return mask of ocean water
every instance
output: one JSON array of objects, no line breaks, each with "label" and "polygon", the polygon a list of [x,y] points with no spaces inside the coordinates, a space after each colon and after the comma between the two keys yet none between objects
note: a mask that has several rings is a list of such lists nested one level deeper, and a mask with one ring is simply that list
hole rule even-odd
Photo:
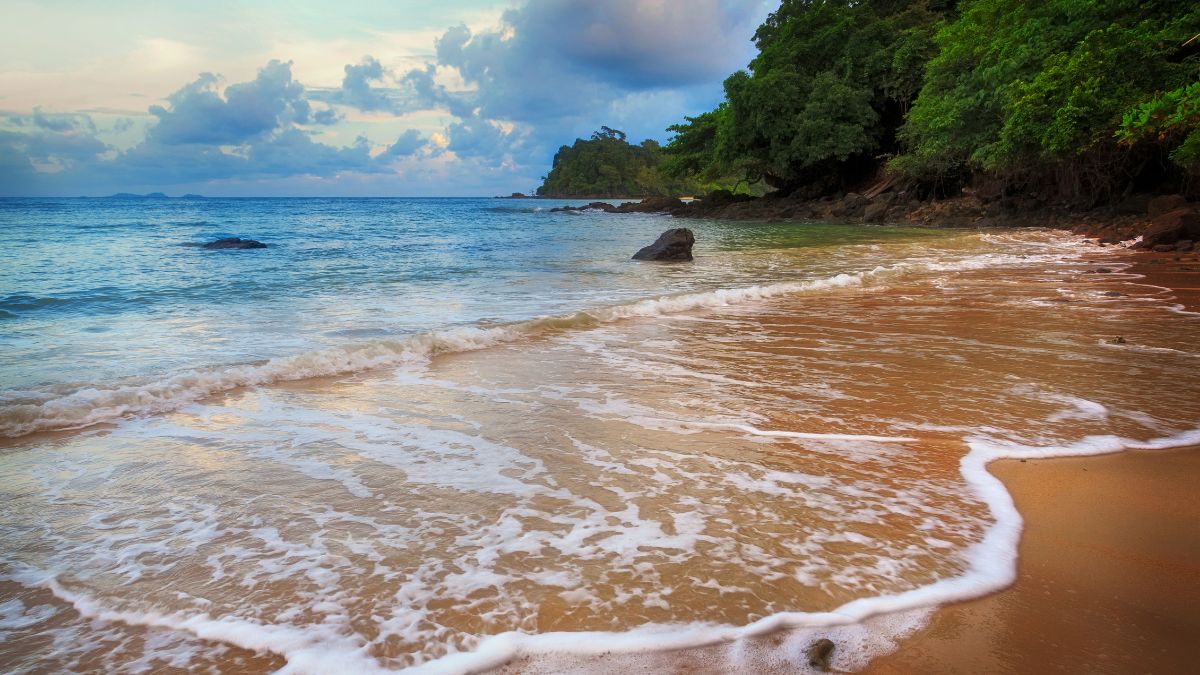
[{"label": "ocean water", "polygon": [[[816,634],[837,640],[836,667],[858,669],[919,626],[931,607],[1011,583],[1021,521],[1003,487],[985,471],[988,460],[1163,448],[1200,443],[1199,319],[1126,270],[1125,252],[1098,249],[1057,231],[938,231],[822,224],[677,221],[661,216],[551,213],[552,200],[128,200],[0,200],[0,500],[0,668],[7,672],[100,671],[475,672],[520,658],[523,670],[596,670],[588,655],[713,645],[712,671],[797,668]],[[637,263],[628,256],[670,226],[694,228],[697,260],[690,264]],[[265,250],[207,251],[198,245],[228,235],[268,242]],[[770,649],[746,649],[743,638],[785,629]]]}]

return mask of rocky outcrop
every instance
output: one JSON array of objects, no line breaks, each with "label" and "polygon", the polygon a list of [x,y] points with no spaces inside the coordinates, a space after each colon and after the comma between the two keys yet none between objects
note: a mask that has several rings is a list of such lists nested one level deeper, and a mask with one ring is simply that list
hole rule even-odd
[{"label": "rocky outcrop", "polygon": [[606,202],[592,202],[583,206],[568,206],[553,208],[550,212],[575,212],[591,210],[597,210],[609,213],[674,213],[677,209],[681,209],[686,205],[681,200],[670,197],[649,197],[637,202],[626,202],[616,206]]},{"label": "rocky outcrop", "polygon": [[1169,246],[1172,251],[1178,242],[1200,238],[1200,216],[1195,209],[1186,206],[1153,216],[1150,224],[1141,232],[1142,240],[1138,246],[1140,248],[1155,248],[1161,246]]},{"label": "rocky outcrop", "polygon": [[202,248],[209,250],[228,250],[251,249],[257,249],[268,248],[267,244],[254,240],[234,237],[232,238],[225,238],[204,244]]},{"label": "rocky outcrop", "polygon": [[1158,196],[1150,199],[1147,206],[1147,212],[1150,217],[1154,218],[1161,215],[1178,209],[1187,207],[1188,203],[1184,196],[1177,194]]},{"label": "rocky outcrop", "polygon": [[639,250],[632,258],[636,260],[651,261],[693,261],[692,250],[695,240],[694,234],[689,228],[676,228],[665,231],[654,243]]},{"label": "rocky outcrop", "polygon": [[617,207],[605,202],[592,202],[588,204],[580,206],[567,206],[552,208],[549,212],[579,212],[591,210],[598,210],[610,213],[615,212]]}]

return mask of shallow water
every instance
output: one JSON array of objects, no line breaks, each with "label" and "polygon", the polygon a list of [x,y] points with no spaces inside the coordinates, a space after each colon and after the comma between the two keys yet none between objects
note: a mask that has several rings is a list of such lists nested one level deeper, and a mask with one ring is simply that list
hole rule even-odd
[{"label": "shallow water", "polygon": [[[272,200],[125,205],[67,200],[5,204],[6,238],[24,254],[2,277],[3,296],[57,300],[5,304],[2,427],[11,436],[0,462],[4,509],[0,530],[0,666],[7,670],[385,670],[416,666],[443,673],[493,666],[518,653],[586,653],[703,644],[784,626],[841,627],[838,667],[857,668],[919,620],[923,606],[994,589],[1010,580],[1020,517],[982,467],[990,457],[1085,453],[1195,443],[1200,425],[1197,319],[1121,270],[1120,253],[1103,254],[1114,274],[1094,274],[1101,252],[1061,233],[925,231],[804,224],[691,223],[699,240],[695,265],[636,264],[626,256],[674,222],[659,217],[549,214],[543,202],[480,200]],[[226,235],[252,236],[273,243],[267,251],[207,252],[181,245]],[[71,271],[59,274],[47,241],[84,252]],[[858,618],[901,609],[906,621],[854,631]],[[800,643],[785,642],[771,659],[800,663]]]}]

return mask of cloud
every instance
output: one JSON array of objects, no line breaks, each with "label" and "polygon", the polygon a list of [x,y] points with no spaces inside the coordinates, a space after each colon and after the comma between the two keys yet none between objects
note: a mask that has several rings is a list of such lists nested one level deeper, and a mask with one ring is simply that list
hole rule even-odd
[{"label": "cloud", "polygon": [[364,111],[385,110],[392,108],[392,103],[385,94],[371,87],[371,81],[378,82],[382,80],[385,74],[384,68],[380,62],[371,56],[365,56],[359,65],[345,65],[345,76],[342,83],[340,101]]},{"label": "cloud", "polygon": [[[333,177],[346,172],[365,174],[390,172],[385,160],[373,158],[371,144],[362,136],[345,148],[317,142],[305,125],[322,124],[330,109],[314,110],[305,96],[305,87],[291,77],[291,63],[272,60],[260,69],[254,79],[220,88],[220,77],[207,72],[167,97],[167,106],[150,106],[149,113],[157,120],[141,142],[120,153],[97,137],[97,126],[87,114],[49,114],[37,109],[30,118],[10,117],[9,121],[17,130],[0,131],[1,176],[12,178],[16,188],[5,184],[4,191],[13,194],[37,184],[45,191],[66,183],[81,187],[108,186],[115,191],[130,185],[162,185],[193,184],[216,180],[298,176]],[[410,145],[409,155],[419,147],[411,137],[401,137],[395,155]],[[121,117],[113,126],[114,132],[127,131],[131,122]]]},{"label": "cloud", "polygon": [[79,113],[44,113],[40,107],[35,107],[32,116],[32,123],[37,127],[52,132],[62,133],[67,132],[88,132],[95,133],[96,129],[95,125],[88,115]]},{"label": "cloud", "polygon": [[[202,73],[141,115],[123,110],[88,109],[96,114],[35,110],[0,122],[0,191],[8,194],[97,192],[186,186],[186,191],[205,191],[203,185],[221,185],[231,194],[238,182],[277,189],[292,183],[313,191],[334,190],[338,184],[385,194],[387,184],[436,192],[436,180],[444,180],[445,194],[497,180],[495,194],[527,189],[534,178],[545,172],[555,149],[604,125],[625,130],[633,141],[664,136],[665,126],[714,106],[721,99],[721,80],[752,57],[751,34],[768,9],[766,0],[605,0],[528,0],[481,25],[458,24],[426,37],[430,48],[416,58],[412,51],[378,47],[356,62],[320,66],[338,86],[307,87],[295,78],[292,61],[270,60],[252,75],[230,84],[214,73]],[[344,40],[337,53],[345,55],[357,42]]]},{"label": "cloud", "polygon": [[[515,156],[525,162],[603,124],[633,126],[631,137],[661,136],[668,124],[714,106],[721,96],[720,83],[727,74],[745,65],[751,55],[750,35],[767,10],[766,3],[741,0],[694,0],[684,3],[615,0],[599,3],[588,0],[534,0],[504,13],[498,28],[474,32],[463,24],[447,29],[435,43],[435,61],[406,72],[397,83],[407,91],[402,110],[437,107],[459,119],[447,128],[452,150],[461,155],[490,157]],[[454,91],[437,81],[442,69],[456,72],[465,86]],[[686,107],[643,114],[652,103],[669,99]],[[501,133],[494,123],[516,126],[518,133]]]},{"label": "cloud", "polygon": [[199,78],[168,97],[169,107],[154,105],[148,111],[159,120],[149,133],[149,141],[166,144],[236,144],[254,140],[284,124],[310,122],[312,111],[303,86],[292,78],[291,63],[272,60],[261,69],[253,81],[228,86],[222,94],[219,90],[219,78],[211,73],[202,73]]},{"label": "cloud", "polygon": [[420,132],[414,129],[408,129],[396,139],[397,140],[385,150],[387,155],[396,156],[409,156],[414,154],[423,147],[427,146],[427,141],[422,138]]}]

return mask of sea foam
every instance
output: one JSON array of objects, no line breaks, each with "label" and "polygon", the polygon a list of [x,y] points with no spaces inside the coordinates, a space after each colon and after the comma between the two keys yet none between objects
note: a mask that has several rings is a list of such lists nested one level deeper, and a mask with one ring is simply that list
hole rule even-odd
[{"label": "sea foam", "polygon": [[[920,628],[938,605],[973,599],[1006,588],[1017,579],[1017,547],[1024,522],[1002,482],[985,469],[990,462],[1005,459],[1030,459],[1110,454],[1129,449],[1161,450],[1200,444],[1200,427],[1173,435],[1142,441],[1107,435],[1090,436],[1062,446],[1030,446],[984,437],[968,438],[969,451],[959,462],[960,473],[974,494],[986,504],[994,521],[980,541],[968,548],[969,567],[964,573],[902,593],[861,598],[824,612],[780,612],[742,626],[698,622],[686,624],[648,624],[623,632],[596,631],[528,633],[512,631],[485,637],[470,651],[454,652],[405,670],[425,675],[480,672],[501,666],[519,657],[535,657],[530,672],[543,672],[539,660],[549,665],[549,672],[574,664],[571,670],[590,670],[571,659],[609,655],[641,654],[724,645],[715,657],[725,666],[761,664],[780,657],[800,666],[799,655],[812,638],[829,637],[839,645],[831,665],[840,670],[862,668],[874,657],[895,650],[898,640]],[[196,613],[112,610],[85,594],[67,587],[52,574],[23,565],[5,577],[28,587],[44,587],[88,619],[175,630],[201,638],[280,655],[287,660],[283,673],[389,672],[367,654],[361,639],[345,634],[337,623],[302,627]],[[752,639],[785,630],[781,645],[756,646]]]},{"label": "sea foam", "polygon": [[71,392],[0,404],[0,436],[15,437],[39,431],[80,428],[129,416],[171,411],[206,397],[244,387],[354,373],[372,369],[425,362],[439,354],[468,352],[554,332],[585,328],[626,319],[651,317],[749,303],[793,294],[859,288],[913,273],[980,269],[993,266],[1027,264],[1040,258],[985,253],[954,261],[903,262],[854,273],[844,273],[814,280],[787,282],[660,297],[557,316],[548,316],[492,327],[469,326],[421,333],[402,338],[373,341],[273,358],[260,363],[190,370],[155,380],[117,383],[95,383]]}]

